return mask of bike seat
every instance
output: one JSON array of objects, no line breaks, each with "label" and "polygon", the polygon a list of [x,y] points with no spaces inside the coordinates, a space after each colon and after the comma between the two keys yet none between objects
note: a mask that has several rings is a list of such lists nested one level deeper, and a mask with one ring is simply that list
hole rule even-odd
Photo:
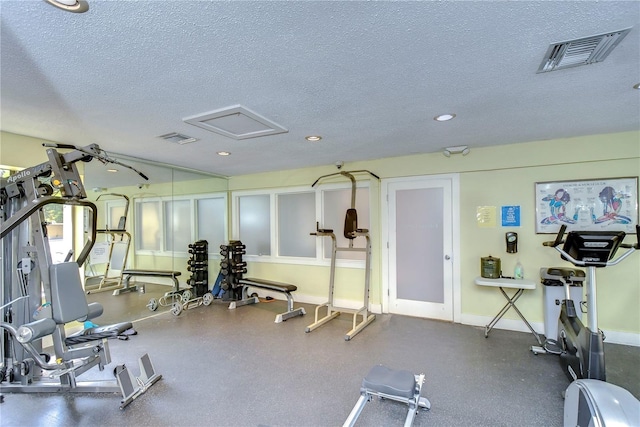
[{"label": "bike seat", "polygon": [[547,279],[556,280],[561,277],[568,281],[585,281],[585,274],[583,270],[571,268],[563,267],[552,267],[550,268],[542,268],[540,272],[542,279]]}]

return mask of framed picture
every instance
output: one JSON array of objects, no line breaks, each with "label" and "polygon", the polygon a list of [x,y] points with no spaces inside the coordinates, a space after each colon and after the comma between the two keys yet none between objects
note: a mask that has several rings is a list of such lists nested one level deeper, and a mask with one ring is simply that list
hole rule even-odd
[{"label": "framed picture", "polygon": [[605,178],[601,179],[543,182],[535,183],[536,226],[536,233],[557,233],[561,225],[567,225],[567,230],[603,230],[622,231],[635,234],[635,226],[638,222],[638,177],[629,177],[627,178]]}]

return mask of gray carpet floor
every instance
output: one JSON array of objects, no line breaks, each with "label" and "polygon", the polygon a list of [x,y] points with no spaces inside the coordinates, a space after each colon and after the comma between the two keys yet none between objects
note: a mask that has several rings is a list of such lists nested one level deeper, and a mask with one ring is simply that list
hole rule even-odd
[{"label": "gray carpet floor", "polygon": [[[146,307],[149,298],[161,296],[167,287],[147,285],[146,292],[112,296],[108,293],[89,295],[89,300],[103,302],[106,313],[94,322],[103,325],[117,321],[143,319],[133,322],[138,334],[126,341],[110,340],[112,363],[104,372],[87,372],[78,379],[111,379],[114,365],[124,363],[137,374],[137,357],[149,353],[156,370],[163,378],[124,410],[118,410],[121,397],[116,394],[24,394],[6,393],[0,408],[0,424],[6,426],[341,426],[358,398],[361,381],[373,365],[378,364],[427,375],[422,394],[430,400],[432,409],[417,413],[414,426],[562,426],[563,406],[562,392],[569,384],[555,356],[532,354],[528,347],[536,343],[531,334],[494,329],[486,339],[482,328],[395,315],[378,315],[375,321],[350,341],[344,341],[344,335],[351,327],[351,316],[344,314],[309,334],[303,331],[313,320],[314,306],[302,304],[308,314],[279,324],[274,323],[275,315],[285,310],[286,302],[277,300],[228,311],[227,304],[217,303],[184,311],[180,316],[173,316],[167,306],[152,313]],[[608,382],[622,386],[640,399],[640,348],[606,344]],[[406,405],[386,400],[374,400],[365,407],[357,426],[390,426],[403,424],[407,409]]]}]

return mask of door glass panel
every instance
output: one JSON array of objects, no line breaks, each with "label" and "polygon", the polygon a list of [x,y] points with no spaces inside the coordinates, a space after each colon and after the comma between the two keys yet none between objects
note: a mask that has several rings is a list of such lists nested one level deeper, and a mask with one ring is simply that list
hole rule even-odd
[{"label": "door glass panel", "polygon": [[444,303],[443,238],[443,188],[426,188],[424,189],[400,190],[396,192],[396,264],[397,298],[418,301]]}]

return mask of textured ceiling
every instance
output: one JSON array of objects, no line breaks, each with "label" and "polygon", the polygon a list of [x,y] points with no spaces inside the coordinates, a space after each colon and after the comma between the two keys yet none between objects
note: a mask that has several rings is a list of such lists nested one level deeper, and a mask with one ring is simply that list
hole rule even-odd
[{"label": "textured ceiling", "polygon": [[[640,81],[640,1],[397,2],[107,1],[89,0],[90,10],[83,14],[67,13],[39,0],[0,1],[1,28],[0,73],[1,130],[76,145],[98,143],[104,150],[229,176],[437,151],[448,146],[467,145],[477,147],[640,129],[640,91],[631,88]],[[604,62],[549,73],[535,74],[550,43],[634,27]],[[287,133],[237,141],[183,122],[183,118],[238,104],[242,105],[288,129]],[[156,138],[175,131],[200,140],[181,147]],[[458,115],[452,122],[438,123],[431,118],[448,111]],[[318,143],[308,143],[303,137],[318,134],[324,138]],[[226,158],[215,155],[222,150],[233,153]]]}]

